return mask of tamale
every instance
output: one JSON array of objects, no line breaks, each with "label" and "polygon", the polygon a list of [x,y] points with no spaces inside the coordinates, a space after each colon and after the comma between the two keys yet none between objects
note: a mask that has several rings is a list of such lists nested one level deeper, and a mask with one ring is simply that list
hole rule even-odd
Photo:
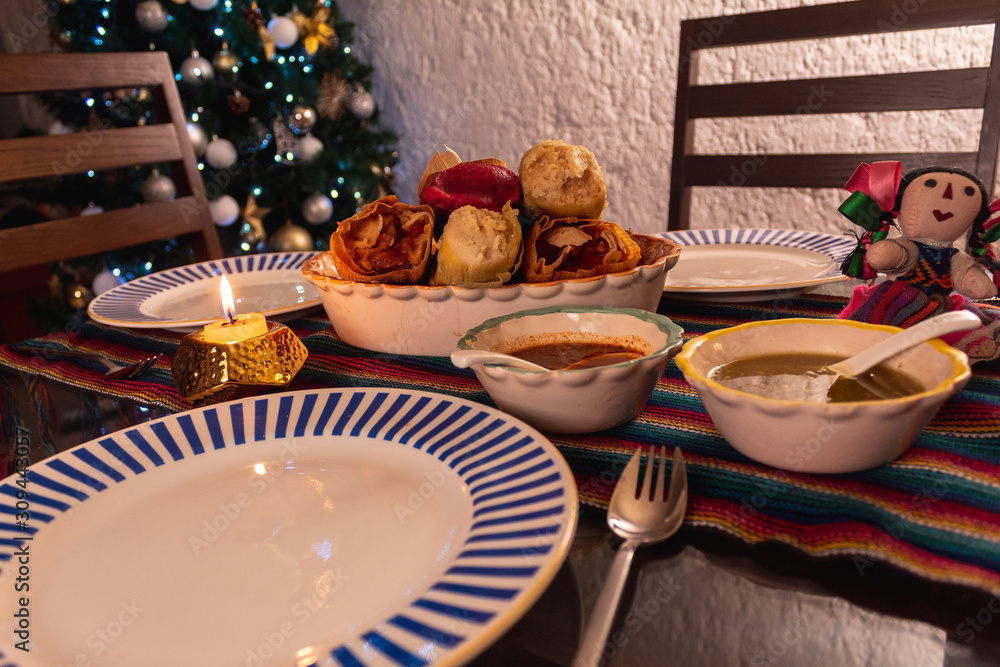
[{"label": "tamale", "polygon": [[429,206],[416,206],[400,203],[395,195],[391,195],[372,202],[355,215],[339,223],[338,228],[331,236],[330,252],[339,274],[343,279],[371,283],[415,284],[423,280],[428,270],[433,246],[434,212]]},{"label": "tamale", "polygon": [[500,213],[470,206],[461,207],[451,214],[439,240],[436,257],[436,265],[429,284],[435,285],[453,285],[463,287],[496,287],[508,282],[520,266],[523,244],[521,229],[516,210],[506,203]]},{"label": "tamale", "polygon": [[583,220],[575,218],[550,219],[544,215],[531,227],[525,245],[524,273],[527,282],[542,282],[587,277],[618,272],[635,267],[641,259],[641,249],[626,231],[615,223],[599,220]]}]

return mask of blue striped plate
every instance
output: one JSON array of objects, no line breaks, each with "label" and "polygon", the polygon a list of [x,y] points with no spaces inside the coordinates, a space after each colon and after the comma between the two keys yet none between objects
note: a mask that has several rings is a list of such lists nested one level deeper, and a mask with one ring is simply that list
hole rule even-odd
[{"label": "blue striped plate", "polygon": [[656,234],[683,245],[677,264],[668,272],[664,293],[708,300],[760,300],[773,298],[777,294],[792,295],[814,286],[847,280],[839,268],[842,261],[856,247],[856,239],[847,236],[799,230],[738,228],[685,230]]},{"label": "blue striped plate", "polygon": [[114,433],[37,463],[0,482],[0,613],[3,629],[0,664],[25,667],[82,664],[160,667],[197,664],[235,666],[464,665],[509,628],[546,589],[566,556],[576,526],[578,497],[570,470],[554,446],[533,428],[490,407],[434,393],[368,388],[299,391],[247,399],[189,411]]},{"label": "blue striped plate", "polygon": [[130,328],[153,328],[194,329],[223,318],[219,286],[222,275],[226,275],[232,287],[238,313],[258,312],[270,318],[320,305],[319,290],[305,279],[300,268],[315,252],[291,252],[250,255],[203,262],[163,271],[141,277],[102,293],[89,303],[88,312],[92,319],[105,324]]}]

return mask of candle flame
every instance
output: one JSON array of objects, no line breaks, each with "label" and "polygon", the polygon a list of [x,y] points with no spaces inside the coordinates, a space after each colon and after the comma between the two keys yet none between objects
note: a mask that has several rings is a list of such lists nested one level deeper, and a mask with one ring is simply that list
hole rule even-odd
[{"label": "candle flame", "polygon": [[224,315],[232,322],[235,321],[235,304],[232,290],[227,277],[222,275],[220,285],[220,293]]}]

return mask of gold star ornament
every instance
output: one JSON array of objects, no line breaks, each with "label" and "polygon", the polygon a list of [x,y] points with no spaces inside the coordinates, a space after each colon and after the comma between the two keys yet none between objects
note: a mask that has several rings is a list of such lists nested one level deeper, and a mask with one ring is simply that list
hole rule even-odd
[{"label": "gold star ornament", "polygon": [[243,213],[243,218],[253,231],[252,237],[254,241],[262,240],[265,236],[265,231],[263,221],[266,216],[271,212],[272,208],[262,208],[258,207],[255,197],[252,192],[248,196],[247,201]]}]

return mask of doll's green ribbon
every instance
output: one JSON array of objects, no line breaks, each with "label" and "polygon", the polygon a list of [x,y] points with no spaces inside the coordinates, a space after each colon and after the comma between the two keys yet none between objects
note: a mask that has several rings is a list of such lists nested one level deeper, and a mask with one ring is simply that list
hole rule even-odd
[{"label": "doll's green ribbon", "polygon": [[869,232],[876,232],[883,228],[884,222],[883,217],[885,213],[871,196],[857,189],[838,207],[838,211],[854,223]]}]

